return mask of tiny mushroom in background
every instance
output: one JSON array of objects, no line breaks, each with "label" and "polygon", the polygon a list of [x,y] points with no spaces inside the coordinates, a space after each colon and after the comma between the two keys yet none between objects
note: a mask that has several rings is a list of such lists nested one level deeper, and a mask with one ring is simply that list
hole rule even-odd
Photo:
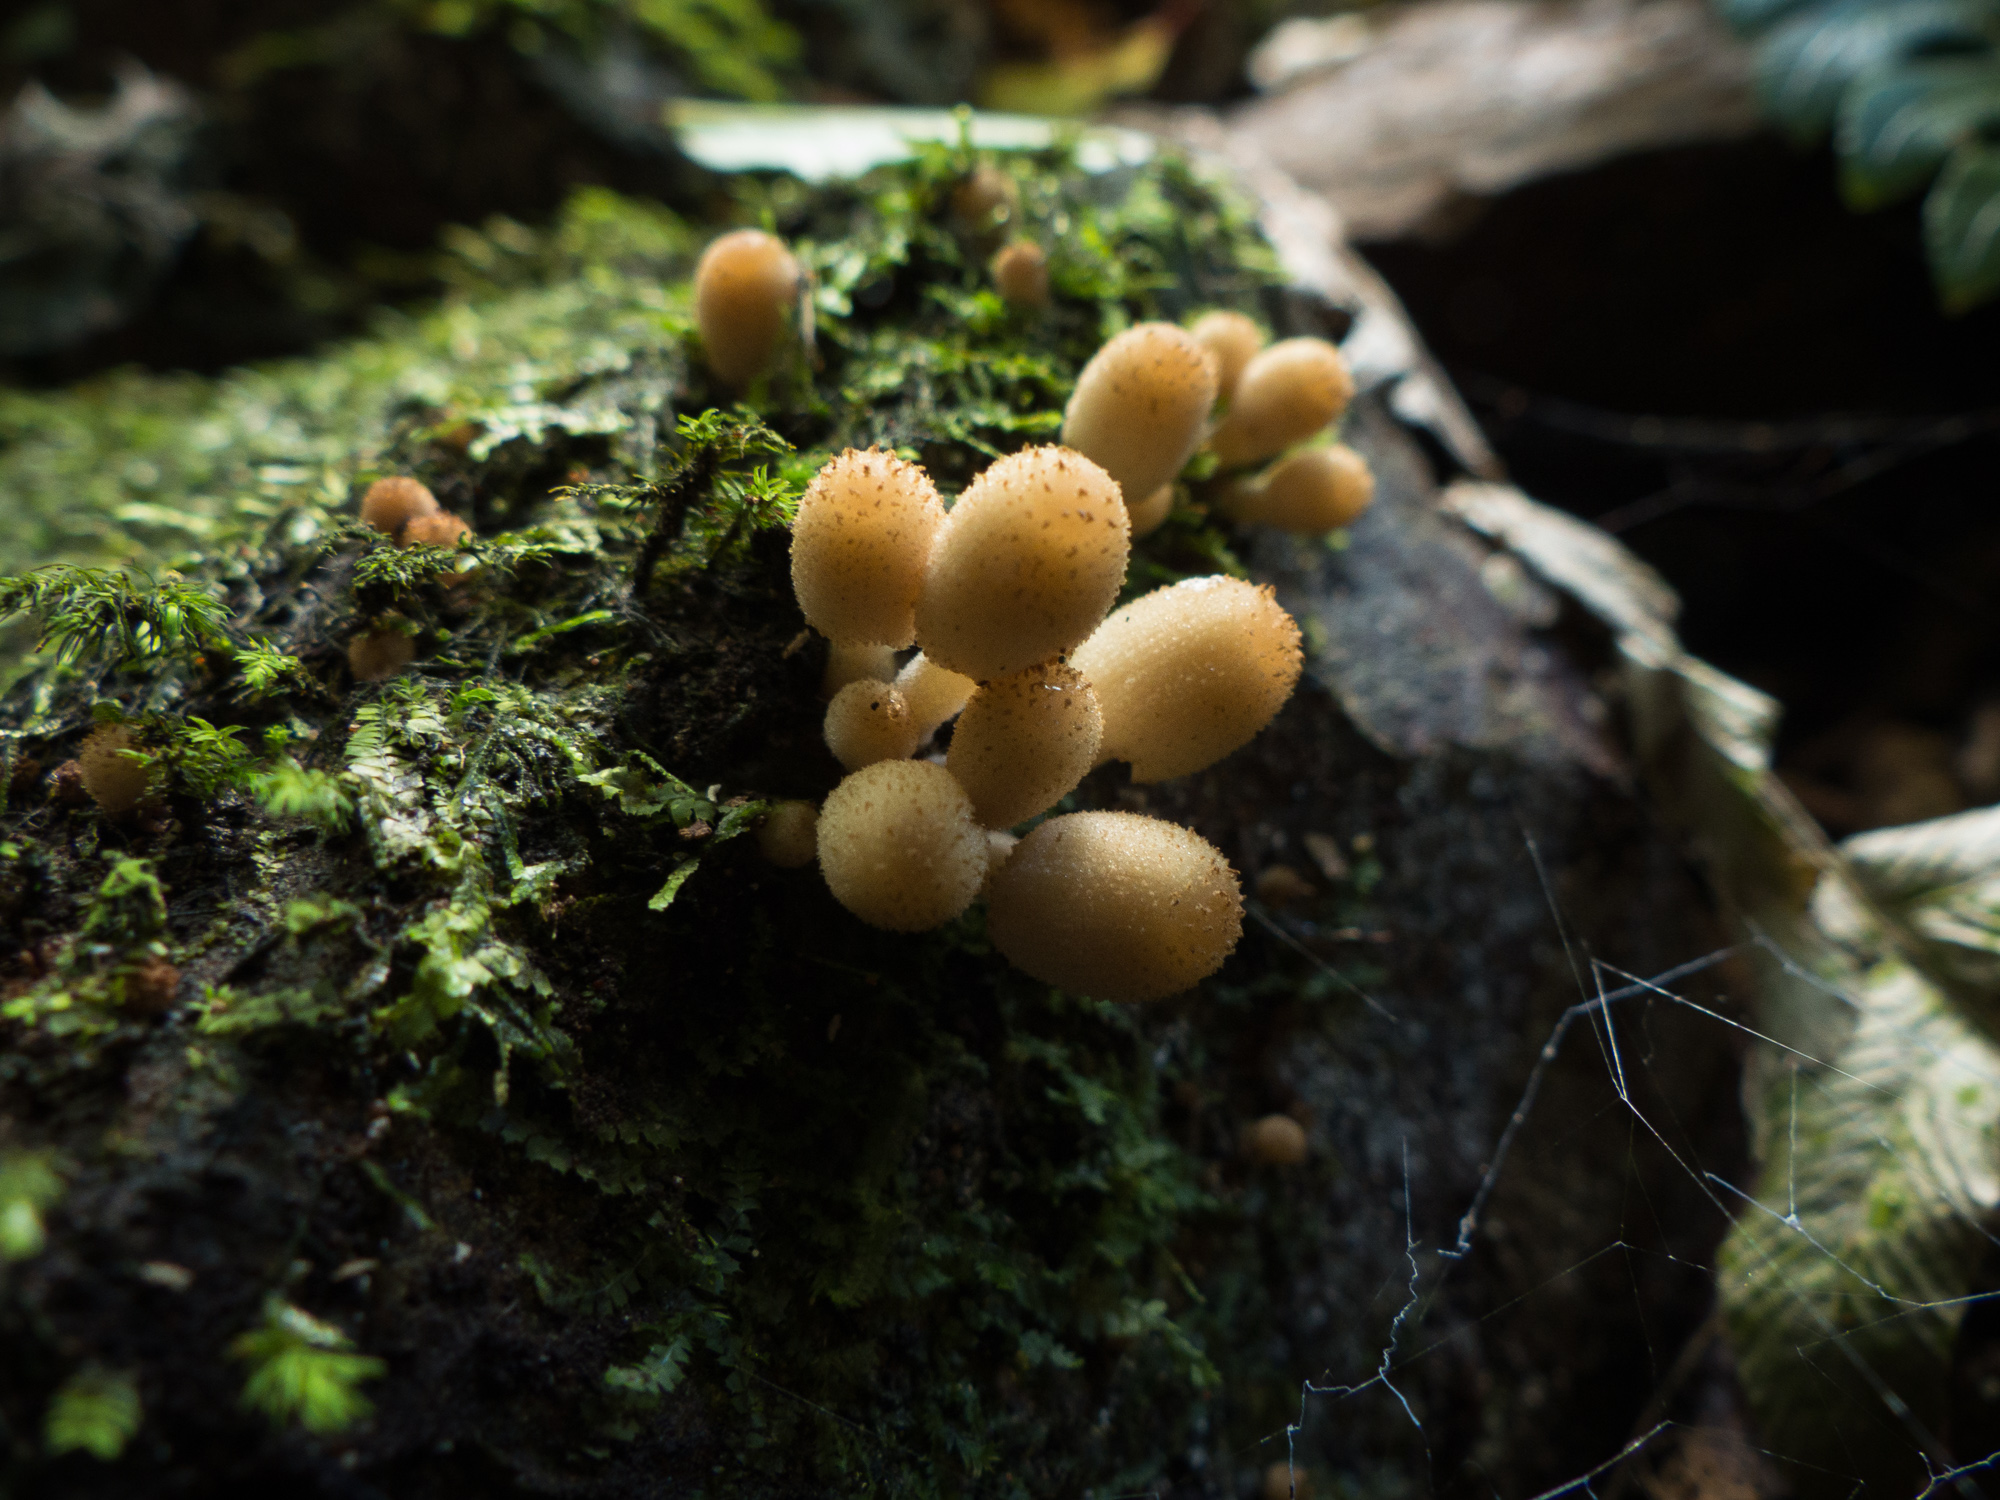
[{"label": "tiny mushroom in background", "polygon": [[950,921],[968,907],[986,880],[989,858],[985,833],[975,820],[971,801],[945,768],[924,760],[880,761],[850,775],[824,800],[817,825],[817,848],[822,871],[835,898],[866,924],[893,931],[923,931]]},{"label": "tiny mushroom in background", "polygon": [[1139,1002],[1179,993],[1218,969],[1241,937],[1242,897],[1233,871],[1219,851],[1189,828],[1131,813],[1087,812],[1049,818],[1025,837],[988,882],[988,936],[1007,960],[1036,978],[1065,990],[1106,1000]]},{"label": "tiny mushroom in background", "polygon": [[455,514],[440,510],[413,518],[406,524],[397,540],[399,546],[431,545],[448,549],[455,548],[461,539],[472,531],[470,525]]},{"label": "tiny mushroom in background", "polygon": [[1258,1164],[1277,1166],[1295,1166],[1307,1160],[1309,1143],[1305,1130],[1297,1121],[1285,1114],[1272,1114],[1257,1120],[1244,1132],[1243,1145],[1245,1155]]},{"label": "tiny mushroom in background", "polygon": [[111,818],[122,817],[137,808],[152,788],[154,766],[149,759],[133,754],[141,749],[132,728],[123,724],[100,725],[83,743],[76,758],[82,785],[102,813]]},{"label": "tiny mushroom in background", "polygon": [[354,677],[358,682],[378,682],[394,677],[415,659],[416,645],[413,636],[394,623],[386,623],[352,638],[347,649],[348,664]]},{"label": "tiny mushroom in background", "polygon": [[1004,829],[1043,812],[1074,788],[1095,763],[1102,722],[1094,691],[1078,673],[1056,660],[990,680],[971,695],[955,727],[945,764],[971,797],[978,820],[986,827]]},{"label": "tiny mushroom in background", "polygon": [[375,480],[364,494],[360,507],[360,519],[365,525],[396,539],[411,522],[440,512],[439,503],[429,489],[416,479],[405,476],[390,476]]},{"label": "tiny mushroom in background", "polygon": [[1174,485],[1168,482],[1138,503],[1127,507],[1132,536],[1135,540],[1150,534],[1164,524],[1172,511]]},{"label": "tiny mushroom in background", "polygon": [[993,164],[983,164],[974,168],[953,190],[950,201],[951,217],[958,231],[976,239],[993,237],[1004,231],[1018,216],[1020,204],[1019,187],[1011,175]]},{"label": "tiny mushroom in background", "polygon": [[886,645],[864,644],[846,644],[836,641],[830,644],[821,690],[822,696],[829,699],[851,683],[870,680],[884,682],[892,681],[897,674],[895,649]]},{"label": "tiny mushroom in background", "polygon": [[1019,308],[1034,309],[1047,307],[1050,302],[1050,283],[1047,256],[1036,242],[1017,238],[1004,246],[991,258],[990,271],[997,293],[1006,302]]},{"label": "tiny mushroom in background", "polygon": [[1252,739],[1276,714],[1294,690],[1303,664],[1299,629],[1269,588],[1222,576],[1194,578],[1149,593],[1116,611],[1072,655],[1069,663],[1093,685],[1105,720],[1099,760],[1127,760],[1135,782],[1151,782],[1199,771]]},{"label": "tiny mushroom in background", "polygon": [[1349,446],[1337,445],[1304,449],[1285,457],[1259,478],[1233,480],[1224,487],[1218,507],[1236,521],[1263,524],[1298,534],[1320,534],[1351,524],[1373,503],[1374,477],[1365,459]]},{"label": "tiny mushroom in background", "polygon": [[1212,359],[1190,333],[1172,324],[1151,321],[1129,328],[1104,344],[1082,370],[1067,406],[1061,436],[1064,444],[1097,463],[1115,480],[1128,507],[1146,501],[1176,476],[1201,441],[1216,395],[1216,372]]},{"label": "tiny mushroom in background", "polygon": [[829,703],[822,728],[828,748],[847,770],[854,771],[883,760],[906,759],[914,753],[921,738],[903,696],[887,682],[862,680],[845,685]]},{"label": "tiny mushroom in background", "polygon": [[1129,525],[1116,482],[1098,465],[1066,447],[1035,447],[1001,458],[976,477],[960,496],[937,534],[916,607],[916,639],[929,660],[978,681],[1028,667],[1071,649],[1102,619],[1122,584],[1129,553]]},{"label": "tiny mushroom in background", "polygon": [[694,276],[694,318],[708,364],[723,385],[740,390],[771,367],[785,341],[801,283],[801,267],[782,240],[761,230],[747,229],[727,233],[711,243],[700,257]]},{"label": "tiny mushroom in background", "polygon": [[1253,464],[1274,455],[1311,436],[1343,413],[1354,392],[1354,382],[1338,349],[1323,339],[1301,337],[1283,340],[1260,351],[1246,364],[1230,406],[1209,442],[1224,468]]},{"label": "tiny mushroom in background", "polygon": [[907,647],[917,632],[915,613],[935,540],[946,523],[946,512],[924,469],[883,451],[848,449],[822,466],[803,496],[793,528],[791,566],[795,596],[809,624],[837,643]]},{"label": "tiny mushroom in background", "polygon": [[787,799],[774,804],[766,813],[756,832],[759,850],[770,863],[786,869],[799,868],[811,863],[817,855],[817,810],[811,802]]},{"label": "tiny mushroom in background", "polygon": [[1216,371],[1218,400],[1227,401],[1231,399],[1244,369],[1265,343],[1264,331],[1245,314],[1228,311],[1216,311],[1202,316],[1189,328],[1190,335],[1213,359]]}]

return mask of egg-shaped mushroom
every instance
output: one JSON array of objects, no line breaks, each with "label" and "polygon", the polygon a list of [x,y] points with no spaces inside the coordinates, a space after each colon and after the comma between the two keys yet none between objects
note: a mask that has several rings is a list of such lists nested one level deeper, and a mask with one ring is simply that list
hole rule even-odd
[{"label": "egg-shaped mushroom", "polygon": [[83,787],[105,816],[116,818],[132,812],[151,790],[155,766],[150,759],[140,754],[141,747],[132,728],[124,724],[107,724],[99,727],[86,738],[76,757]]},{"label": "egg-shaped mushroom", "polygon": [[1100,465],[1116,482],[1128,507],[1141,503],[1174,478],[1202,438],[1217,392],[1215,363],[1190,333],[1172,324],[1149,321],[1123,331],[1099,349],[1080,374],[1065,413],[1062,442]]},{"label": "egg-shaped mushroom", "polygon": [[1265,343],[1264,331],[1251,319],[1240,312],[1216,311],[1204,315],[1190,327],[1190,335],[1210,356],[1215,363],[1218,401],[1227,401],[1232,397],[1244,369]]},{"label": "egg-shaped mushroom", "polygon": [[739,390],[771,367],[786,339],[801,280],[800,266],[782,239],[760,230],[744,229],[722,235],[708,246],[697,263],[693,280],[694,318],[708,364],[723,384]]},{"label": "egg-shaped mushroom", "polygon": [[1351,524],[1372,504],[1375,480],[1366,459],[1345,444],[1304,449],[1284,457],[1262,476],[1232,482],[1223,489],[1220,508],[1236,521],[1257,523],[1300,534],[1319,534]]},{"label": "egg-shaped mushroom", "polygon": [[1209,442],[1224,468],[1256,463],[1308,438],[1339,416],[1353,396],[1354,382],[1338,349],[1325,340],[1307,337],[1282,340],[1258,352],[1245,366],[1228,409]]},{"label": "egg-shaped mushroom", "polygon": [[373,482],[364,494],[360,506],[360,521],[393,539],[414,519],[438,513],[440,506],[433,493],[418,480],[407,476],[387,476]]},{"label": "egg-shaped mushroom", "polygon": [[925,760],[880,761],[848,776],[822,803],[817,826],[818,855],[823,874],[836,899],[865,923],[892,931],[920,931],[936,927],[965,911],[985,880],[988,864],[987,841],[965,792],[945,768]]},{"label": "egg-shaped mushroom", "polygon": [[793,528],[791,566],[795,594],[808,623],[837,643],[904,647],[916,633],[915,613],[929,557],[947,514],[924,469],[880,449],[849,449],[822,465],[802,498]]},{"label": "egg-shaped mushroom", "polygon": [[842,688],[829,703],[822,728],[827,746],[847,770],[854,771],[878,761],[907,758],[915,752],[920,738],[903,696],[889,683],[861,679]]},{"label": "egg-shaped mushroom", "polygon": [[971,797],[978,820],[986,827],[1004,829],[1046,810],[1078,784],[1095,762],[1102,722],[1094,691],[1078,672],[1056,660],[992,679],[972,694],[955,726],[945,764]]}]

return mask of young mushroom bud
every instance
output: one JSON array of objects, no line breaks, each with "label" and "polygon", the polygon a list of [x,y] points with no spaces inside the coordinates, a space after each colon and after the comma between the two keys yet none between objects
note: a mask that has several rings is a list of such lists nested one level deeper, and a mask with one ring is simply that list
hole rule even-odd
[{"label": "young mushroom bud", "polygon": [[439,504],[430,490],[416,479],[405,476],[391,476],[375,480],[364,494],[360,507],[360,521],[394,539],[414,520],[439,513]]},{"label": "young mushroom bud", "polygon": [[1211,446],[1223,467],[1237,467],[1261,461],[1316,433],[1344,411],[1354,392],[1353,380],[1337,347],[1318,338],[1291,338],[1272,345],[1256,354],[1244,369],[1227,413],[1211,438]]},{"label": "young mushroom bud", "polygon": [[928,761],[882,761],[849,775],[825,800],[818,820],[818,854],[822,871],[835,898],[865,923],[891,931],[920,931],[936,927],[965,911],[985,880],[988,864],[987,842],[967,796],[947,770]]},{"label": "young mushroom bud", "polygon": [[1366,460],[1352,448],[1339,444],[1301,450],[1282,459],[1260,478],[1231,480],[1223,489],[1219,507],[1235,521],[1263,524],[1298,534],[1320,534],[1351,524],[1373,503],[1374,479]]},{"label": "young mushroom bud", "polygon": [[1243,371],[1265,343],[1264,331],[1252,320],[1240,312],[1218,311],[1204,315],[1190,328],[1190,335],[1215,361],[1219,401],[1228,401],[1232,398]]},{"label": "young mushroom bud", "polygon": [[347,653],[350,670],[358,682],[384,681],[398,674],[414,660],[416,649],[414,638],[393,622],[356,636],[350,642]]},{"label": "young mushroom bud", "polygon": [[971,696],[956,724],[945,764],[971,798],[979,823],[989,828],[1007,828],[1044,811],[1074,788],[1095,763],[1102,723],[1094,691],[1078,673],[1056,660],[988,681]]},{"label": "young mushroom bud", "polygon": [[1117,610],[1071,657],[1071,665],[1094,686],[1105,720],[1099,758],[1130,761],[1134,782],[1151,782],[1199,771],[1244,744],[1269,723],[1293,691],[1303,664],[1299,629],[1270,589],[1222,576],[1192,578],[1148,594]]},{"label": "young mushroom bud", "polygon": [[1295,1166],[1304,1162],[1308,1154],[1308,1138],[1302,1126],[1287,1114],[1272,1114],[1257,1120],[1244,1132],[1243,1145],[1245,1155],[1258,1164],[1277,1166]]},{"label": "young mushroom bud", "polygon": [[851,683],[863,681],[889,682],[896,678],[897,672],[894,648],[882,645],[859,645],[834,642],[830,644],[821,690],[822,696],[829,699]]},{"label": "young mushroom bud", "polygon": [[154,767],[148,759],[133,755],[140,747],[132,729],[122,723],[100,726],[83,742],[76,759],[84,789],[107,817],[118,818],[130,813],[145,799],[152,785]]},{"label": "young mushroom bud", "polygon": [[1129,552],[1129,525],[1116,483],[1094,462],[1064,447],[1037,447],[1001,458],[976,477],[961,495],[938,532],[916,608],[916,638],[928,659],[979,682],[1065,653],[1088,634],[1114,600],[1123,579]]},{"label": "young mushroom bud", "polygon": [[970,678],[939,666],[919,652],[895,677],[895,687],[902,694],[916,724],[920,743],[961,711],[978,685]]},{"label": "young mushroom bud", "polygon": [[1017,217],[1020,204],[1019,188],[1012,176],[996,166],[987,164],[976,167],[952,192],[950,206],[952,220],[959,231],[976,239],[997,236]]},{"label": "young mushroom bud", "polygon": [[1033,240],[1017,239],[1009,243],[996,253],[989,266],[996,291],[1004,301],[1016,307],[1031,309],[1046,308],[1050,302],[1050,280],[1046,254]]},{"label": "young mushroom bud", "polygon": [[759,850],[768,861],[782,868],[799,868],[813,861],[817,853],[817,811],[811,802],[788,800],[775,803],[766,814],[756,833]]},{"label": "young mushroom bud", "polygon": [[1235,875],[1219,851],[1191,830],[1165,821],[1128,813],[1094,812],[1065,815],[1046,820],[1025,837],[988,883],[988,936],[1007,960],[1036,978],[1069,991],[1107,1000],[1146,1001],[1178,993],[1219,968],[1241,936],[1242,903]]},{"label": "young mushroom bud", "polygon": [[1128,506],[1144,501],[1178,473],[1201,440],[1216,397],[1216,372],[1211,358],[1188,332],[1166,322],[1139,323],[1108,341],[1083,368],[1065,412],[1061,441],[1099,464],[1117,482]]},{"label": "young mushroom bud", "polygon": [[824,720],[824,736],[829,749],[847,770],[854,771],[883,760],[907,759],[915,752],[920,738],[904,698],[895,688],[886,682],[863,680],[846,685],[831,699]]},{"label": "young mushroom bud", "polygon": [[1138,539],[1150,534],[1164,524],[1171,512],[1173,501],[1173,485],[1169,483],[1162,486],[1136,505],[1128,505],[1128,515],[1133,539]]},{"label": "young mushroom bud", "polygon": [[824,464],[802,498],[793,531],[791,565],[795,595],[808,622],[837,643],[907,646],[916,634],[915,613],[927,562],[947,515],[925,471],[883,450],[848,450]]},{"label": "young mushroom bud", "polygon": [[711,243],[700,257],[694,276],[694,318],[709,366],[724,385],[740,390],[772,365],[785,339],[801,281],[800,266],[782,240],[760,230],[744,229],[725,234]]},{"label": "young mushroom bud", "polygon": [[471,532],[469,524],[455,514],[441,510],[413,518],[403,529],[396,542],[399,547],[427,545],[450,549],[456,548],[460,540]]}]

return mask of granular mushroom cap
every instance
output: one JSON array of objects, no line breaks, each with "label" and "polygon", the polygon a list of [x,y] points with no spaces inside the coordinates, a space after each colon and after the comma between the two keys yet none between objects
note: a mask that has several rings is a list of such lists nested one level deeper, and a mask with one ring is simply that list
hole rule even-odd
[{"label": "granular mushroom cap", "polygon": [[896,650],[890,646],[871,644],[847,644],[836,641],[830,643],[821,689],[822,697],[830,699],[844,687],[853,682],[870,680],[888,682],[897,677]]},{"label": "granular mushroom cap", "polygon": [[1214,361],[1190,333],[1170,323],[1149,322],[1136,325],[1113,337],[1097,351],[1081,372],[1065,412],[1061,441],[1100,465],[1116,481],[1128,506],[1139,504],[1176,476],[1201,440],[1218,391]]},{"label": "granular mushroom cap", "polygon": [[1106,1000],[1143,1002],[1179,993],[1218,969],[1241,937],[1242,901],[1235,874],[1219,851],[1193,831],[1172,823],[1127,812],[1087,812],[1050,818],[1025,837],[988,882],[987,931],[996,948],[1016,966],[1052,986]]},{"label": "granular mushroom cap", "polygon": [[1229,408],[1212,437],[1211,446],[1223,467],[1234,467],[1262,461],[1311,436],[1341,414],[1353,396],[1354,382],[1337,347],[1318,338],[1292,338],[1275,343],[1257,353],[1244,369]]},{"label": "granular mushroom cap", "polygon": [[972,679],[935,664],[920,651],[894,677],[895,686],[903,696],[917,725],[919,743],[960,712],[978,686]]},{"label": "granular mushroom cap", "polygon": [[766,813],[756,832],[759,850],[768,861],[782,868],[798,868],[812,862],[817,854],[817,833],[818,811],[811,802],[787,799],[774,804]]},{"label": "granular mushroom cap", "polygon": [[1093,690],[1078,672],[1056,660],[988,681],[971,696],[955,726],[945,764],[972,800],[978,820],[987,828],[1004,829],[1044,811],[1076,787],[1095,762],[1103,722]]},{"label": "granular mushroom cap", "polygon": [[921,468],[882,450],[848,450],[825,463],[808,487],[793,527],[791,566],[795,594],[808,622],[836,643],[907,646],[916,634],[915,612],[934,542],[947,518],[933,484]]},{"label": "granular mushroom cap", "polygon": [[1230,311],[1217,311],[1203,315],[1189,329],[1191,337],[1213,358],[1216,367],[1218,400],[1227,401],[1232,397],[1243,371],[1265,343],[1265,333],[1252,319],[1241,313]]},{"label": "granular mushroom cap", "polygon": [[694,318],[707,360],[719,380],[738,390],[769,368],[785,340],[801,277],[800,266],[782,240],[761,230],[745,229],[722,235],[708,246],[699,259],[694,276]]},{"label": "granular mushroom cap", "polygon": [[958,499],[937,534],[916,608],[916,638],[927,659],[980,682],[1061,655],[1087,636],[1116,598],[1129,556],[1129,522],[1116,483],[1096,463],[1064,447],[1034,447],[1000,459],[975,478]]},{"label": "granular mushroom cap", "polygon": [[365,492],[360,505],[360,521],[374,529],[394,538],[414,519],[438,513],[440,506],[433,493],[419,481],[407,476],[389,476],[374,481]]},{"label": "granular mushroom cap", "polygon": [[1319,534],[1351,524],[1373,503],[1374,477],[1365,459],[1350,447],[1338,444],[1304,449],[1283,458],[1259,479],[1232,484],[1224,495],[1224,507],[1235,520],[1263,524],[1299,534]]},{"label": "granular mushroom cap", "polygon": [[1116,611],[1071,657],[1071,665],[1093,684],[1105,720],[1099,758],[1130,761],[1134,782],[1152,782],[1201,770],[1241,746],[1268,724],[1292,693],[1303,665],[1299,629],[1269,588],[1222,576],[1189,579],[1148,594]]},{"label": "granular mushroom cap", "polygon": [[892,931],[919,931],[934,928],[962,913],[978,893],[988,870],[988,848],[984,830],[975,822],[971,801],[946,768],[925,760],[880,761],[846,777],[823,802],[817,828],[819,864],[835,899],[867,924]]},{"label": "granular mushroom cap", "polygon": [[905,759],[914,753],[921,737],[903,696],[890,683],[861,679],[842,688],[829,703],[822,728],[828,748],[848,771],[855,771],[882,760]]},{"label": "granular mushroom cap", "polygon": [[131,812],[142,802],[152,787],[153,765],[128,753],[141,749],[132,728],[123,724],[100,725],[82,744],[75,759],[84,789],[105,815],[116,818]]}]

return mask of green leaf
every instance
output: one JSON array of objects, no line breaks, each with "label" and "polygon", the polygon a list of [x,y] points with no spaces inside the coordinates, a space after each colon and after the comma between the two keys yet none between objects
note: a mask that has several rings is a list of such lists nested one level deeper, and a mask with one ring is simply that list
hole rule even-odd
[{"label": "green leaf", "polygon": [[1990,0],[1837,0],[1833,3],[1783,20],[1765,39],[1759,54],[1759,84],[1769,112],[1785,127],[1802,138],[1815,138],[1832,124],[1848,86],[1865,75],[1915,57],[1920,51],[1986,45],[2000,38],[2000,3]]},{"label": "green leaf", "polygon": [[1960,313],[2000,293],[2000,147],[1970,141],[1956,149],[1924,202],[1924,232],[1927,251],[1942,303],[1949,312]]},{"label": "green leaf", "polygon": [[142,1406],[132,1375],[88,1365],[71,1376],[53,1396],[44,1421],[44,1443],[51,1456],[82,1450],[105,1462],[116,1459],[142,1423]]},{"label": "green leaf", "polygon": [[685,856],[680,864],[671,872],[662,888],[648,902],[648,910],[661,911],[671,905],[681,888],[698,867],[699,856]]},{"label": "green leaf", "polygon": [[2000,123],[2000,59],[1945,58],[1916,61],[1867,77],[1848,90],[1842,101],[1836,131],[1844,197],[1857,211],[1877,208],[1922,190],[1956,147]]},{"label": "green leaf", "polygon": [[273,1297],[266,1307],[263,1326],[238,1337],[231,1345],[232,1356],[253,1366],[242,1393],[242,1403],[281,1426],[294,1422],[311,1432],[324,1435],[343,1431],[370,1413],[373,1405],[356,1388],[364,1381],[379,1378],[387,1371],[382,1359],[352,1353],[352,1341],[339,1329]]},{"label": "green leaf", "polygon": [[46,1232],[42,1216],[62,1195],[62,1183],[46,1152],[16,1152],[0,1154],[0,1261],[24,1260],[39,1254],[46,1244]]}]

